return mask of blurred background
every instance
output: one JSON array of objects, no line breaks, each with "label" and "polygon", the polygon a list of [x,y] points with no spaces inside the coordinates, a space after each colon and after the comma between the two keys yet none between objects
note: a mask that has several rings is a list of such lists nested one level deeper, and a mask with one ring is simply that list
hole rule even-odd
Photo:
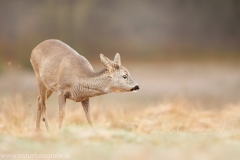
[{"label": "blurred background", "polygon": [[[240,0],[106,0],[0,0],[0,147],[0,153],[25,153],[66,153],[71,154],[71,158],[94,159],[139,159],[176,159],[180,160],[193,159],[237,159],[240,155],[240,138],[239,134],[240,124]],[[29,60],[33,48],[46,39],[58,39],[66,43],[90,61],[96,71],[103,69],[99,56],[101,52],[112,60],[116,53],[120,53],[123,66],[129,70],[133,79],[140,85],[140,90],[136,93],[113,93],[89,99],[95,127],[89,127],[80,103],[76,103],[69,100],[66,104],[66,115],[61,132],[58,128],[58,102],[56,92],[51,96],[47,103],[47,116],[49,120],[50,132],[46,132],[43,122],[41,122],[42,133],[34,133],[36,117],[38,89],[35,76]]]},{"label": "blurred background", "polygon": [[129,70],[133,77],[140,85],[141,90],[135,95],[126,94],[118,95],[113,101],[121,101],[127,98],[133,101],[138,101],[140,106],[144,106],[170,98],[184,98],[193,100],[206,106],[218,107],[224,104],[239,102],[240,96],[240,77],[239,73],[240,49],[240,23],[239,19],[240,11],[240,0],[141,0],[124,1],[110,0],[95,0],[89,1],[85,0],[34,0],[1,0],[0,5],[0,82],[1,95],[20,93],[26,97],[37,97],[37,87],[29,59],[32,49],[41,42],[47,39],[58,39],[68,44],[80,54],[86,57],[93,65],[94,69],[99,70],[103,67],[99,59],[99,54],[103,53],[112,60],[116,52],[121,53],[122,63]]}]

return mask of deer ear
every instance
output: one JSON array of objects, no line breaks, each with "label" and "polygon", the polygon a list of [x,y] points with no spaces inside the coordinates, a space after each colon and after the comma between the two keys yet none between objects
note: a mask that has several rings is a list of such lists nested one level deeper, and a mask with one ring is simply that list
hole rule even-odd
[{"label": "deer ear", "polygon": [[115,61],[120,67],[121,65],[121,60],[119,52],[118,54],[117,52],[114,59],[114,63]]},{"label": "deer ear", "polygon": [[110,60],[102,54],[100,54],[100,58],[102,63],[103,63],[106,68],[111,69],[112,67],[112,61]]}]

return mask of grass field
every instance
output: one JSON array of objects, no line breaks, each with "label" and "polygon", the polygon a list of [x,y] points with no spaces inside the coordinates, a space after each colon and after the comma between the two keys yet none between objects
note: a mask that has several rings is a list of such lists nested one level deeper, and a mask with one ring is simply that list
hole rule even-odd
[{"label": "grass field", "polygon": [[90,127],[87,122],[80,104],[71,101],[67,101],[66,112],[62,130],[58,130],[58,108],[56,95],[53,95],[48,102],[48,112],[50,131],[47,132],[43,123],[41,132],[35,132],[36,106],[37,89],[33,73],[16,69],[12,69],[8,72],[3,73],[0,78],[1,95],[0,100],[0,159],[4,159],[5,154],[64,154],[68,156],[72,159],[96,159],[100,160],[113,159],[124,159],[128,160],[136,159],[143,160],[148,159],[152,160],[159,159],[181,160],[192,159],[196,160],[205,159],[215,159],[219,160],[232,159],[230,160],[239,159],[240,155],[240,100],[240,76],[238,72],[239,65],[227,64],[206,64],[202,65],[190,64],[164,64],[160,65],[142,65],[140,68],[135,66],[126,66],[130,71],[133,78],[139,83],[141,90],[136,93],[113,94],[92,98],[90,102],[95,123],[94,127]]}]

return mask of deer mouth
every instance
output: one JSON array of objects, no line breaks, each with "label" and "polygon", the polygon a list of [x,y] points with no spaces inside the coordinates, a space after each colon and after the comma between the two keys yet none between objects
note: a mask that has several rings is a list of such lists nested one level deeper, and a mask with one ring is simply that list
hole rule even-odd
[{"label": "deer mouth", "polygon": [[135,91],[135,92],[140,89],[138,85],[137,85],[131,89],[131,91]]}]

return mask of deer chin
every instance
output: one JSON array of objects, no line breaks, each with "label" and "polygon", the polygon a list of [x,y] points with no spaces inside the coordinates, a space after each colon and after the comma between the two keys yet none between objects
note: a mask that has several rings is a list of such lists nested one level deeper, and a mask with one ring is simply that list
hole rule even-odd
[{"label": "deer chin", "polygon": [[112,92],[119,93],[128,92],[132,92],[132,90],[126,90],[120,89],[116,89]]}]

